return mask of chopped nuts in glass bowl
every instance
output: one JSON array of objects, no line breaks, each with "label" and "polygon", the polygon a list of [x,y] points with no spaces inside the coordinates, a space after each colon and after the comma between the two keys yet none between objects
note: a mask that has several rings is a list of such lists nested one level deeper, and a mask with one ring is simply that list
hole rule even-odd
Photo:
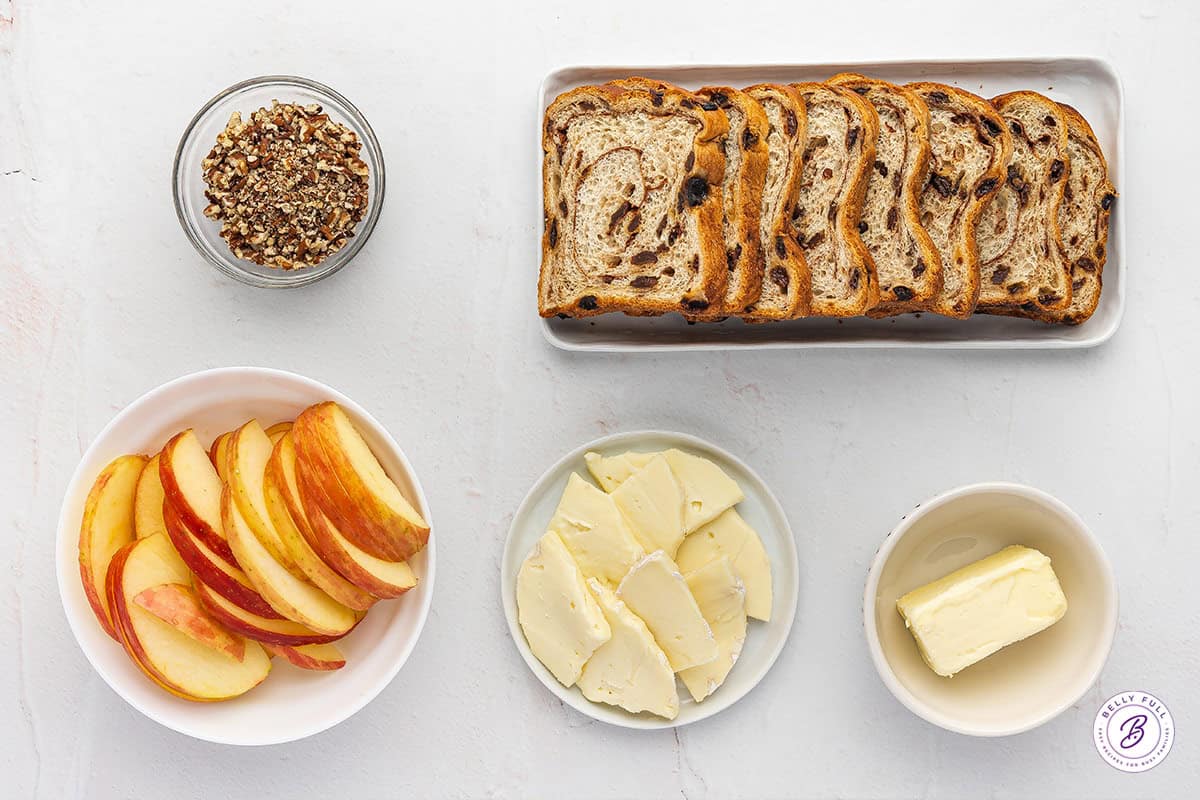
[{"label": "chopped nuts in glass bowl", "polygon": [[377,139],[365,118],[348,100],[330,88],[300,77],[266,76],[245,81],[227,89],[205,105],[188,126],[176,153],[173,177],[175,208],[188,238],[204,258],[228,276],[259,287],[301,287],[334,273],[351,260],[366,242],[378,218],[385,188],[383,159]]}]

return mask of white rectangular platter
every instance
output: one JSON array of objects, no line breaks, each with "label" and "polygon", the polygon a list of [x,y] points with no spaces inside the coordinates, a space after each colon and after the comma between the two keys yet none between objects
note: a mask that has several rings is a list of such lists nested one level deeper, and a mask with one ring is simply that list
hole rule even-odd
[{"label": "white rectangular platter", "polygon": [[[716,324],[688,324],[679,314],[644,319],[611,314],[579,320],[555,318],[541,321],[548,342],[566,350],[610,352],[627,351],[841,347],[995,349],[1061,349],[1091,347],[1110,339],[1121,322],[1125,298],[1124,217],[1119,200],[1113,212],[1101,301],[1093,318],[1078,326],[1052,326],[1033,321],[978,315],[967,320],[950,320],[926,313],[882,320],[817,318],[753,325],[730,319]],[[838,72],[853,71],[898,83],[929,79],[957,86],[985,97],[1020,89],[1034,90],[1076,107],[1092,125],[1108,160],[1110,175],[1119,193],[1124,186],[1124,101],[1121,80],[1110,62],[1092,56],[995,60],[895,61],[782,65],[571,66],[554,70],[543,80],[540,91],[536,135],[537,163],[541,164],[541,114],[557,95],[576,87],[633,75],[645,75],[694,89],[708,84],[746,86],[761,82],[783,83],[822,80]],[[542,227],[540,218],[536,226],[539,253]],[[540,172],[537,177],[539,200],[542,186]]]}]

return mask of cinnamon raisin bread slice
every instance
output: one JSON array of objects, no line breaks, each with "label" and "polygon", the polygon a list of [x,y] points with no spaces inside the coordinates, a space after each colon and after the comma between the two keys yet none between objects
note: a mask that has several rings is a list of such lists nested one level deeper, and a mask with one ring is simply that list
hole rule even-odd
[{"label": "cinnamon raisin bread slice", "polygon": [[723,297],[726,270],[721,225],[724,160],[721,142],[728,129],[724,114],[704,110],[693,95],[673,87],[649,90],[609,85],[578,88],[559,96],[546,111],[543,132],[544,227],[539,292],[540,315],[587,316],[613,311],[642,315],[674,311],[700,312]]},{"label": "cinnamon raisin bread slice", "polygon": [[714,316],[739,314],[760,297],[764,268],[760,219],[768,159],[769,122],[762,106],[750,96],[732,87],[704,87],[697,92],[707,110],[721,109],[728,117],[729,131],[723,143],[726,163],[722,194],[724,207],[723,230],[728,275],[724,299],[715,310]]},{"label": "cinnamon raisin bread slice", "polygon": [[864,199],[875,155],[875,144],[878,132],[878,118],[871,104],[850,89],[819,83],[791,84],[805,101],[808,120],[808,136],[803,157],[804,165],[791,220],[811,274],[811,315],[841,317],[859,315],[877,304],[879,297],[875,266],[859,233]]},{"label": "cinnamon raisin bread slice", "polygon": [[[729,130],[722,143],[726,164],[722,189],[723,216],[722,227],[728,273],[722,301],[713,303],[707,311],[686,316],[695,321],[713,321],[741,312],[760,295],[763,267],[759,220],[767,160],[767,119],[761,105],[744,93],[729,87],[705,87],[694,93],[704,109],[725,113]],[[610,81],[614,85],[651,90],[665,90],[670,85],[644,76]]]},{"label": "cinnamon raisin bread slice", "polygon": [[807,315],[810,292],[810,275],[803,254],[795,240],[791,217],[801,173],[804,144],[806,140],[807,120],[803,99],[788,85],[760,84],[743,89],[745,94],[759,103],[768,121],[767,146],[768,156],[759,221],[764,270],[759,297],[746,308],[742,318],[749,322],[795,318]]},{"label": "cinnamon raisin bread slice", "polygon": [[941,287],[941,260],[927,231],[920,223],[917,200],[928,174],[929,152],[929,110],[924,101],[910,89],[857,74],[842,73],[827,82],[853,90],[872,104],[880,121],[876,154],[866,192],[859,232],[876,266],[880,296],[879,304],[867,311],[868,316],[879,317],[926,309]]},{"label": "cinnamon raisin bread slice", "polygon": [[1071,288],[1070,268],[1061,250],[1058,214],[1070,170],[1067,122],[1057,104],[1037,92],[1021,91],[1000,95],[991,101],[1013,136],[1013,151],[1004,182],[983,210],[976,232],[980,256],[981,289],[978,310],[985,313],[994,309],[1059,310],[1070,306]]},{"label": "cinnamon raisin bread slice", "polygon": [[1107,256],[1107,243],[1111,210],[1116,197],[1116,191],[1108,176],[1107,163],[1092,128],[1077,110],[1065,104],[1058,104],[1067,122],[1068,138],[1067,150],[1070,168],[1058,214],[1058,221],[1062,244],[1062,252],[1071,270],[1071,304],[1064,309],[1050,310],[1018,308],[998,313],[1035,318],[1047,323],[1080,324],[1092,316],[1099,302],[1102,286],[1102,274]]},{"label": "cinnamon raisin bread slice", "polygon": [[1002,119],[992,106],[976,95],[944,84],[921,82],[907,85],[929,106],[931,158],[928,178],[919,198],[921,220],[939,252],[942,265],[943,287],[930,306],[931,311],[954,318],[967,318],[975,311],[980,289],[978,249],[976,241],[976,223],[986,203],[1003,181],[1012,150],[1012,140]]}]

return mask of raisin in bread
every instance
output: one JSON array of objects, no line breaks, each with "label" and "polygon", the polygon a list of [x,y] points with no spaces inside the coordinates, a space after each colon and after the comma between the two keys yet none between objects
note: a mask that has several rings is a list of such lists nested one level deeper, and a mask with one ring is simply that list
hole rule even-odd
[{"label": "raisin in bread", "polygon": [[724,205],[723,231],[728,272],[724,299],[710,316],[739,314],[758,298],[761,291],[764,269],[760,225],[763,191],[767,169],[769,125],[765,111],[758,102],[741,91],[728,87],[704,87],[697,92],[707,110],[721,110],[727,115],[729,130],[723,144],[726,163],[721,197]]},{"label": "raisin in bread", "polygon": [[703,109],[695,96],[674,87],[646,90],[609,85],[578,88],[559,96],[546,111],[543,132],[544,229],[539,290],[540,315],[587,316],[615,310],[637,315],[703,311],[723,297],[726,270],[721,226],[724,159],[721,142],[728,129],[724,114]]},{"label": "raisin in bread", "polygon": [[1092,316],[1099,302],[1102,286],[1102,274],[1107,255],[1107,243],[1111,210],[1116,197],[1116,191],[1108,176],[1107,162],[1092,128],[1077,110],[1065,104],[1058,105],[1067,122],[1068,138],[1067,150],[1070,168],[1058,214],[1058,222],[1062,243],[1062,252],[1071,270],[1071,304],[1064,309],[1048,311],[1035,308],[1031,311],[1021,308],[1000,312],[1006,315],[1031,317],[1047,323],[1080,324]]},{"label": "raisin in bread", "polygon": [[805,101],[808,120],[808,135],[803,156],[802,175],[791,220],[811,275],[811,315],[841,317],[858,315],[877,304],[879,298],[875,267],[859,233],[863,203],[875,155],[878,119],[872,105],[850,89],[818,83],[792,84]]},{"label": "raisin in bread", "polygon": [[1069,306],[1071,295],[1069,267],[1061,251],[1058,215],[1070,169],[1066,118],[1055,102],[1035,92],[1021,91],[995,97],[991,102],[1002,117],[1013,137],[1013,152],[1003,184],[989,202],[979,220],[976,233],[979,248],[981,287],[978,310],[985,313],[994,309],[1059,310]]},{"label": "raisin in bread", "polygon": [[788,85],[761,84],[743,89],[744,93],[760,104],[768,121],[767,147],[768,155],[759,221],[764,270],[760,294],[741,317],[748,322],[796,318],[807,314],[810,289],[810,276],[803,254],[795,240],[791,217],[801,173],[803,148],[806,140],[807,120],[803,99]]},{"label": "raisin in bread", "polygon": [[920,223],[917,200],[927,178],[929,159],[929,111],[924,101],[909,89],[858,74],[844,73],[830,78],[829,83],[853,90],[872,104],[879,119],[879,130],[872,173],[868,183],[859,230],[875,264],[879,284],[880,302],[866,312],[869,316],[879,317],[926,309],[941,287],[941,260],[927,231]]},{"label": "raisin in bread", "polygon": [[999,115],[991,105],[974,94],[942,84],[924,82],[907,85],[929,106],[931,158],[928,178],[919,198],[921,219],[941,257],[943,287],[929,307],[931,311],[954,318],[968,318],[975,309],[980,289],[976,223],[987,202],[1003,181],[1012,150],[1012,139]]}]

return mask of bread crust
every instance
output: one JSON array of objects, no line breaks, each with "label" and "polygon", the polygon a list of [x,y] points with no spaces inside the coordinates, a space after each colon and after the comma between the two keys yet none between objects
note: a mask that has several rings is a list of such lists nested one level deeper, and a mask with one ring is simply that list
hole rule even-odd
[{"label": "bread crust", "polygon": [[853,111],[853,118],[847,122],[852,126],[856,124],[861,128],[861,151],[847,164],[847,184],[838,196],[840,200],[834,218],[834,231],[845,244],[849,261],[851,297],[844,301],[816,297],[810,283],[810,315],[816,316],[846,317],[860,315],[878,303],[879,297],[877,274],[873,259],[858,232],[865,195],[875,156],[875,147],[878,134],[878,117],[872,105],[852,90],[840,86],[811,82],[790,85],[809,103],[817,96],[830,95]]},{"label": "bread crust", "polygon": [[[760,220],[767,233],[761,240],[760,248],[763,260],[763,274],[760,295],[738,316],[750,323],[808,316],[811,291],[811,277],[805,257],[796,240],[791,218],[803,166],[802,155],[807,133],[807,117],[803,98],[790,86],[782,84],[758,84],[742,89],[743,93],[760,104],[769,99],[780,104],[795,119],[796,131],[789,136],[793,145],[789,153],[782,190],[783,201],[771,219],[761,220],[764,212],[760,211]],[[784,295],[777,301],[773,298],[777,289]],[[762,201],[765,209],[767,199],[764,191]]]},{"label": "bread crust", "polygon": [[[916,252],[918,262],[914,269],[914,279],[903,287],[910,293],[906,300],[897,296],[897,287],[884,285],[884,276],[879,274],[879,303],[866,311],[867,316],[878,318],[928,309],[942,287],[942,271],[941,258],[928,232],[920,222],[918,196],[928,177],[930,155],[928,106],[920,96],[908,88],[856,73],[841,73],[829,79],[828,83],[843,86],[857,92],[873,104],[875,97],[896,98],[906,106],[905,121],[911,120],[912,129],[905,131],[906,162],[911,148],[912,164],[900,188],[899,207],[903,230]],[[872,174],[868,183],[868,192],[872,181],[886,181],[886,175]],[[923,266],[925,272],[918,277],[915,271]],[[879,136],[884,136],[881,119]],[[876,258],[877,273],[880,266]]]},{"label": "bread crust", "polygon": [[[999,275],[991,276],[1006,252],[999,254],[988,263],[981,263],[981,297],[977,309],[978,313],[992,313],[998,310],[1021,309],[1027,311],[1038,309],[1048,312],[1067,310],[1071,304],[1071,286],[1070,267],[1063,253],[1064,249],[1059,222],[1059,210],[1069,178],[1071,166],[1068,151],[1068,120],[1055,102],[1037,92],[1027,91],[1015,91],[993,97],[989,102],[1004,117],[1007,109],[1019,103],[1033,103],[1055,121],[1046,136],[1054,136],[1046,142],[1052,143],[1061,169],[1061,176],[1050,184],[1050,194],[1046,201],[1049,206],[1038,208],[1045,216],[1053,246],[1049,257],[1059,262],[1060,271],[1058,291],[1042,292],[1046,287],[1031,285],[1014,294],[1004,291],[1001,284],[990,290],[982,287],[994,286]],[[1006,118],[1006,125],[1015,127],[1013,135],[1029,136],[1017,120],[1009,123]],[[1006,182],[1012,184],[1016,162],[1015,156]],[[997,196],[993,196],[991,203],[998,202]]]},{"label": "bread crust", "polygon": [[[958,103],[978,117],[985,129],[980,135],[982,141],[987,141],[992,153],[989,167],[971,187],[966,187],[969,196],[948,255],[942,251],[943,289],[929,306],[929,310],[944,316],[960,319],[970,318],[976,307],[980,289],[979,263],[975,229],[985,204],[1002,182],[1012,153],[1012,139],[1001,117],[987,101],[967,91],[935,82],[908,83],[907,88],[917,93],[932,109],[935,104],[931,96],[945,95],[948,104]],[[922,193],[929,191],[933,182],[938,156],[933,143],[937,134],[931,124],[931,150],[930,173]],[[956,296],[950,296],[948,278],[951,270],[962,280],[962,291]],[[919,198],[917,207],[923,212],[923,204]]]},{"label": "bread crust", "polygon": [[[632,315],[656,315],[679,311],[701,312],[723,298],[727,272],[725,264],[722,230],[722,184],[725,160],[721,142],[728,129],[724,114],[703,109],[696,95],[666,83],[652,92],[647,88],[608,84],[580,87],[558,96],[546,111],[542,129],[544,224],[542,239],[542,261],[538,285],[538,302],[540,316],[586,317],[616,311]],[[689,174],[705,178],[707,190],[699,205],[682,207],[682,212],[695,216],[699,264],[695,284],[682,298],[638,297],[607,290],[601,285],[588,285],[586,292],[556,300],[551,295],[558,259],[565,258],[559,245],[559,225],[567,227],[560,208],[556,208],[551,179],[565,146],[566,124],[555,124],[561,114],[573,111],[582,114],[598,111],[616,114],[637,112],[657,116],[683,116],[697,121],[699,128],[692,145]]]},{"label": "bread crust", "polygon": [[[1055,311],[1037,310],[1030,311],[1022,308],[993,312],[1006,316],[1031,318],[1049,324],[1079,325],[1090,318],[1098,307],[1103,285],[1103,271],[1107,258],[1107,242],[1109,234],[1112,205],[1118,193],[1109,176],[1107,161],[1095,133],[1086,119],[1073,107],[1064,103],[1057,103],[1067,122],[1068,136],[1075,139],[1098,160],[1105,178],[1093,188],[1089,208],[1094,209],[1095,218],[1091,226],[1095,240],[1088,245],[1083,254],[1071,261],[1070,244],[1063,242],[1062,254],[1070,263],[1072,283],[1072,302],[1067,308]],[[1064,206],[1059,217],[1066,211]]]}]

